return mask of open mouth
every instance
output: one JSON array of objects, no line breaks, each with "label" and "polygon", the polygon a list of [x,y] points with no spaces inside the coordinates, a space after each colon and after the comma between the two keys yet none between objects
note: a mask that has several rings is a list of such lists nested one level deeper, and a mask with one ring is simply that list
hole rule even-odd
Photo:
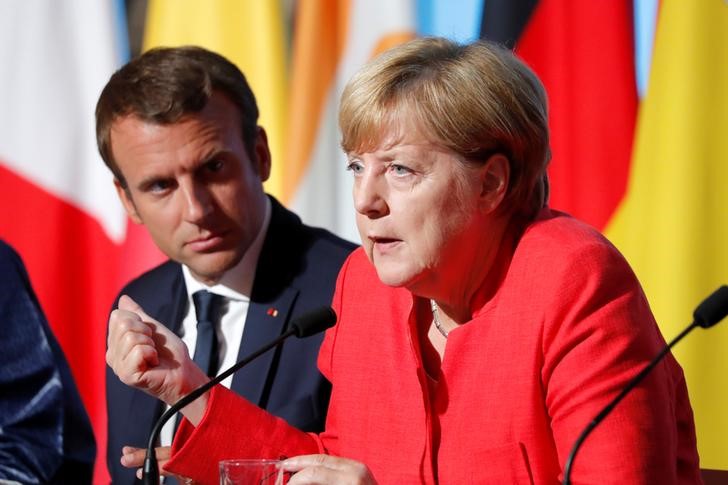
[{"label": "open mouth", "polygon": [[369,238],[373,243],[374,248],[379,251],[382,252],[392,249],[402,242],[400,239],[391,238],[385,237],[371,237]]}]

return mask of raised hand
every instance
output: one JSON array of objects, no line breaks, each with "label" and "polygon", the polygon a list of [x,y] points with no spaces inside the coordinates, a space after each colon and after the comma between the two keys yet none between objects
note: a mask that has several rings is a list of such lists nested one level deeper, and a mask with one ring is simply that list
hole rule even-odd
[{"label": "raised hand", "polygon": [[[163,325],[147,315],[137,303],[127,296],[122,296],[119,301],[119,307],[110,315],[106,359],[107,363],[123,383],[141,390],[170,404],[175,402],[195,388],[208,381],[208,377],[194,364],[184,343],[172,332]],[[201,417],[206,401],[206,395],[182,411],[194,425],[199,421],[197,414]],[[188,416],[189,408],[201,408],[192,410],[194,416]]]}]

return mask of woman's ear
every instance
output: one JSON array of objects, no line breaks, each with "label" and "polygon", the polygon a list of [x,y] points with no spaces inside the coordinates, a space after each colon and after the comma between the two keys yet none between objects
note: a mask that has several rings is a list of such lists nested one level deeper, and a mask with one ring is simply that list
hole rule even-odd
[{"label": "woman's ear", "polygon": [[492,212],[499,207],[506,195],[509,183],[510,171],[510,166],[508,158],[504,154],[496,153],[491,156],[486,162],[481,171],[481,191],[480,195],[481,207],[489,213]]}]

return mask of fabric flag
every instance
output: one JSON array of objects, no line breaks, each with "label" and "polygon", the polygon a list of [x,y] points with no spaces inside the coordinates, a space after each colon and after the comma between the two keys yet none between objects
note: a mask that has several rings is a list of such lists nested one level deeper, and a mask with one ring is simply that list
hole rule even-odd
[{"label": "fabric flag", "polygon": [[273,161],[271,177],[266,184],[267,191],[278,196],[281,192],[281,179],[284,168],[282,162],[287,109],[286,82],[287,37],[284,25],[284,14],[279,1],[240,0],[149,0],[143,46],[145,50],[157,46],[175,46],[191,44],[202,46],[225,56],[238,66],[244,74],[256,96],[260,113],[259,124],[265,128],[267,134]]},{"label": "fabric flag", "polygon": [[[687,325],[697,304],[719,285],[728,283],[728,125],[728,2],[716,0],[685,1],[663,0],[660,5],[650,78],[640,110],[632,169],[625,199],[607,229],[607,235],[628,258],[643,285],[664,335],[670,339]],[[728,321],[707,331],[696,331],[673,350],[684,369],[696,421],[701,468],[728,470],[725,438],[728,434],[728,389],[725,385],[728,372]]]},{"label": "fabric flag", "polygon": [[534,70],[542,80],[548,93],[552,156],[549,172],[551,183],[550,206],[568,212],[600,229],[604,228],[624,194],[630,161],[638,100],[635,79],[631,1],[625,0],[604,0],[585,2],[565,0],[487,0],[485,4],[481,36],[515,47],[516,51]]},{"label": "fabric flag", "polygon": [[114,295],[126,280],[159,259],[145,235],[127,226],[127,219],[112,187],[112,177],[95,149],[94,107],[101,89],[121,60],[115,32],[115,6],[112,1],[76,0],[61,2],[42,0],[0,2],[0,152],[0,237],[15,247],[23,258],[42,306],[68,360],[95,431],[98,453],[95,483],[108,483],[105,461],[106,420],[104,382],[106,323]]},{"label": "fabric flag", "polygon": [[405,0],[393,2],[386,0],[299,0],[295,20],[291,82],[291,104],[285,151],[285,176],[282,194],[283,201],[295,210],[309,224],[326,227],[352,241],[360,241],[355,227],[351,176],[345,169],[345,157],[341,151],[337,120],[338,102],[345,83],[359,67],[378,53],[415,36],[415,13],[413,1]]},{"label": "fabric flag", "polygon": [[483,0],[459,0],[455,2],[448,0],[417,0],[417,31],[420,36],[437,36],[446,37],[459,42],[472,42],[478,39],[480,33],[483,14]]}]

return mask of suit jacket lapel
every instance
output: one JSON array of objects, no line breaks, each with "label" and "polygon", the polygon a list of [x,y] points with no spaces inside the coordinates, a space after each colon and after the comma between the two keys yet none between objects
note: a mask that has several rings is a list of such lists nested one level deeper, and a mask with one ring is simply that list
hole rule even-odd
[{"label": "suit jacket lapel", "polygon": [[171,298],[167,300],[166,304],[160,308],[160,313],[162,318],[168,318],[168,320],[159,319],[159,321],[164,322],[175,334],[180,335],[181,332],[182,322],[187,311],[188,301],[186,286],[184,282],[181,266],[172,287],[172,293]]},{"label": "suit jacket lapel", "polygon": [[[282,334],[285,330],[292,313],[299,290],[291,286],[292,279],[299,270],[301,248],[296,247],[297,234],[301,226],[300,220],[292,213],[283,208],[276,200],[271,198],[272,206],[271,220],[257,265],[250,305],[246,319],[244,333],[238,357],[241,360]],[[264,354],[237,372],[233,378],[232,389],[260,407],[265,407],[271,378],[271,372],[280,349],[276,348]]]},{"label": "suit jacket lapel", "polygon": [[[277,299],[267,302],[257,302],[251,301],[246,320],[243,337],[238,356],[238,360],[245,358],[282,334],[286,327],[293,304],[298,294],[297,290],[287,289]],[[280,348],[274,348],[262,355],[240,370],[234,375],[231,388],[238,393],[259,406],[265,407],[268,393],[269,378],[273,364],[276,360]]]}]

